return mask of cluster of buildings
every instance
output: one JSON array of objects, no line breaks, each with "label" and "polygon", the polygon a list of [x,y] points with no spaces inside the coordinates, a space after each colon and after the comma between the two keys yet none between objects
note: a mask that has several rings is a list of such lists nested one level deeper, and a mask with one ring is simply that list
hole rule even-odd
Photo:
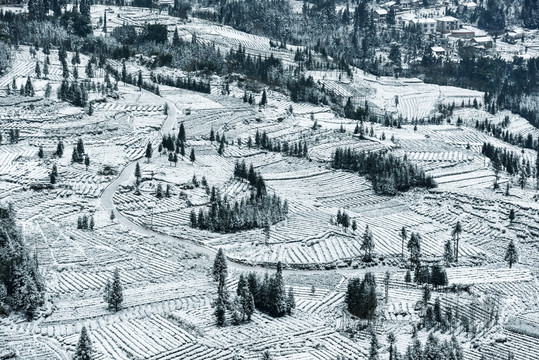
[{"label": "cluster of buildings", "polygon": [[[418,18],[413,12],[406,12],[397,15],[397,26],[404,28],[413,26],[417,28],[425,35],[435,36],[440,39],[441,46],[433,46],[431,49],[434,56],[440,57],[444,57],[456,54],[456,43],[468,47],[473,51],[477,51],[481,52],[493,48],[494,42],[490,36],[486,36],[479,30],[463,24],[460,20],[452,16],[444,16],[424,18]],[[394,0],[381,5],[382,7],[374,11],[375,18],[382,20],[386,17],[390,8],[395,7],[402,11],[402,7],[419,7],[418,0],[412,0],[403,4],[402,0],[397,6]],[[476,8],[477,4],[473,2],[468,2],[458,6],[463,8],[463,10]]]}]

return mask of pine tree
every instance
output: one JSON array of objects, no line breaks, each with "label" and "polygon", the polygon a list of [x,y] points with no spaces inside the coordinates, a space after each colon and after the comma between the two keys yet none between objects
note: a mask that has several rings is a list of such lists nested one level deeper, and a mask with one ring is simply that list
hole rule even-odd
[{"label": "pine tree", "polygon": [[515,244],[513,240],[514,239],[511,239],[506,250],[504,260],[508,262],[511,269],[513,264],[518,262],[519,258],[518,252]]},{"label": "pine tree", "polygon": [[86,169],[87,171],[90,164],[90,159],[88,155],[86,155],[84,159],[84,162],[85,164]]},{"label": "pine tree", "polygon": [[509,218],[511,224],[512,224],[516,217],[514,209],[511,209],[509,213],[508,219]]},{"label": "pine tree", "polygon": [[42,146],[40,146],[38,152],[38,157],[41,159],[45,158],[44,157],[44,151]]},{"label": "pine tree", "polygon": [[184,125],[183,121],[182,123],[181,121],[180,126],[178,136],[179,141],[184,142],[186,142],[186,133]]},{"label": "pine tree", "polygon": [[27,77],[27,79],[24,91],[25,96],[29,96],[31,97],[35,96],[35,92],[30,77]]},{"label": "pine tree", "polygon": [[365,251],[364,257],[364,261],[368,261],[368,262],[372,261],[372,251],[374,247],[373,235],[368,225],[367,225],[365,229],[365,231],[363,235],[363,241],[360,249]]},{"label": "pine tree", "polygon": [[191,150],[190,156],[190,160],[193,164],[194,163],[196,159],[195,155],[195,151],[193,147]]},{"label": "pine tree", "polygon": [[219,249],[215,258],[212,271],[213,278],[216,282],[217,281],[219,280],[221,275],[222,275],[226,278],[228,270],[226,257],[222,248],[219,248]]},{"label": "pine tree", "polygon": [[57,144],[57,146],[56,153],[55,153],[58,157],[62,157],[63,156],[64,148],[63,142],[60,140]]},{"label": "pine tree", "polygon": [[404,243],[406,242],[407,236],[407,231],[405,227],[403,226],[400,233],[401,237],[401,257],[403,261],[404,259]]},{"label": "pine tree", "polygon": [[266,105],[268,100],[267,101],[267,96],[266,89],[264,89],[262,95],[261,101],[260,102],[260,106],[264,106]]},{"label": "pine tree", "polygon": [[39,78],[41,77],[41,69],[39,63],[40,62],[36,62],[35,71],[36,77]]},{"label": "pine tree", "polygon": [[450,240],[447,240],[444,246],[444,251],[443,258],[446,264],[446,266],[448,266],[454,261],[453,252],[453,248],[452,248]]},{"label": "pine tree", "polygon": [[455,252],[454,250],[455,258],[455,262],[459,263],[458,262],[459,248],[459,244],[460,236],[463,230],[462,231],[462,227],[460,221],[457,221],[452,231],[452,236],[454,240],[455,244]]},{"label": "pine tree", "polygon": [[294,294],[293,289],[292,287],[289,287],[287,301],[287,311],[288,315],[290,315],[292,311],[296,306],[295,298]]},{"label": "pine tree", "polygon": [[123,298],[123,287],[121,283],[120,274],[118,269],[116,268],[114,272],[113,279],[108,297],[107,296],[108,301],[109,309],[113,310],[117,312],[122,308]]},{"label": "pine tree", "polygon": [[153,150],[152,146],[150,142],[148,142],[145,153],[145,156],[147,159],[148,164],[149,162],[152,157]]},{"label": "pine tree", "polygon": [[136,179],[137,184],[139,184],[141,179],[142,174],[141,173],[141,169],[139,164],[137,161],[136,165],[134,175]]},{"label": "pine tree", "polygon": [[421,248],[420,243],[421,237],[419,233],[412,233],[408,242],[407,247],[410,253],[410,261],[412,268],[418,268],[420,262],[421,254]]},{"label": "pine tree", "polygon": [[209,136],[210,142],[216,141],[215,140],[215,134],[213,128],[211,128],[210,133],[210,138]]},{"label": "pine tree", "polygon": [[371,337],[369,355],[368,360],[379,360],[379,356],[378,351],[379,345],[376,334],[373,328],[371,328],[370,333]]},{"label": "pine tree", "polygon": [[83,326],[82,329],[73,358],[73,360],[93,360],[92,347],[91,341],[89,335],[85,326]]},{"label": "pine tree", "polygon": [[104,14],[103,29],[103,33],[107,33],[107,13],[105,10]]}]

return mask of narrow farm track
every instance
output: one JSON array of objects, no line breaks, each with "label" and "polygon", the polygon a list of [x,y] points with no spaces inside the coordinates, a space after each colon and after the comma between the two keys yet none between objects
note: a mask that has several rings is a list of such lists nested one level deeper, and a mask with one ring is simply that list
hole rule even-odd
[{"label": "narrow farm track", "polygon": [[[117,178],[105,188],[100,197],[100,201],[102,206],[107,213],[113,212],[115,216],[115,220],[130,229],[144,235],[151,236],[164,242],[171,242],[176,243],[179,241],[188,249],[192,251],[204,254],[211,258],[215,256],[216,250],[197,243],[187,238],[172,236],[160,233],[146,227],[136,224],[117,210],[113,200],[114,195],[119,186],[127,180],[134,173],[137,161],[142,157],[142,152],[139,157],[126,165]],[[168,115],[164,122],[158,135],[157,140],[164,134],[167,134],[177,129],[177,116],[178,110],[172,101],[167,100],[168,108]],[[256,265],[247,265],[236,262],[231,258],[229,258],[229,265],[239,271],[266,271],[267,267]],[[320,269],[310,270],[285,270],[282,272],[292,274],[300,271],[305,274],[327,273],[329,271],[336,271]],[[353,272],[358,270],[348,269],[338,269],[339,273]],[[384,272],[389,268],[381,267],[373,271],[378,272]]]}]

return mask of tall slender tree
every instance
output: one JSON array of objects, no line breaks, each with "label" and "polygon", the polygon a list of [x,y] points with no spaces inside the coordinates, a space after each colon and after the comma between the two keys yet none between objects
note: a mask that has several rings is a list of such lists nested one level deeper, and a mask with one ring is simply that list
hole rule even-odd
[{"label": "tall slender tree", "polygon": [[458,221],[455,225],[452,230],[452,236],[455,243],[455,248],[454,252],[455,256],[455,262],[459,263],[458,262],[459,252],[459,246],[460,234],[461,236],[463,230],[460,221]]}]

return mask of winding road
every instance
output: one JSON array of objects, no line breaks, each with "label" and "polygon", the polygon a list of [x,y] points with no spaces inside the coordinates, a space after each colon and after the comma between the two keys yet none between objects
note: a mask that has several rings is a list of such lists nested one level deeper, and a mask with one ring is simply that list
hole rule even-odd
[{"label": "winding road", "polygon": [[[113,212],[115,216],[115,220],[130,229],[144,235],[150,236],[165,242],[180,242],[189,250],[207,255],[211,260],[218,251],[196,243],[190,239],[186,238],[167,235],[136,224],[119,212],[114,205],[113,198],[114,194],[120,185],[130,178],[134,172],[139,158],[126,165],[117,178],[108,185],[100,196],[101,207],[109,214]],[[167,117],[164,121],[158,136],[170,133],[177,128],[177,116],[178,110],[173,102],[167,100],[168,108]],[[313,270],[301,269],[284,269],[283,273],[295,274],[299,273],[306,274],[327,273],[331,271],[337,271],[341,273],[362,271],[362,269]],[[229,258],[229,267],[244,271],[265,271],[269,268],[259,265],[248,265],[239,263]],[[383,267],[368,270],[374,272],[387,270],[389,268]]]}]

